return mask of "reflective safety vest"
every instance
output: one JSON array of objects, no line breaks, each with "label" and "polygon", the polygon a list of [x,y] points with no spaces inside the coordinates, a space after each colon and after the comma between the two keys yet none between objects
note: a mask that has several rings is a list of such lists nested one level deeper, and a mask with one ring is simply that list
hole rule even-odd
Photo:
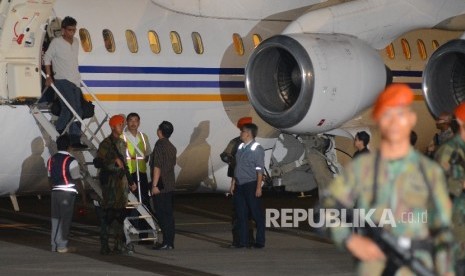
[{"label": "reflective safety vest", "polygon": [[[260,144],[258,142],[254,142],[251,146],[250,148],[252,151],[256,151],[255,150]],[[243,143],[241,143],[238,148],[240,150],[246,145]]]},{"label": "reflective safety vest", "polygon": [[65,154],[59,152],[51,157],[48,161],[48,170],[51,180],[53,186],[52,190],[60,190],[73,192],[77,192],[74,185],[76,184],[72,183],[72,179],[69,168],[72,161],[75,160],[71,155]]},{"label": "reflective safety vest", "polygon": [[[251,152],[252,151],[256,151],[255,150],[260,144],[258,142],[254,142],[250,147]],[[243,143],[241,143],[238,148],[238,150],[241,150],[243,147],[245,150],[245,144]],[[254,168],[258,171],[262,171],[262,169],[263,168],[259,167]]]},{"label": "reflective safety vest", "polygon": [[146,140],[143,133],[139,132],[136,136],[140,138],[137,146],[139,148],[140,152],[144,154],[144,156],[140,156],[139,152],[135,150],[133,143],[133,139],[129,138],[123,133],[122,136],[123,140],[125,141],[127,146],[126,155],[126,162],[128,166],[130,173],[135,173],[137,169],[136,162],[137,159],[139,172],[146,173],[147,167],[145,160],[145,155],[147,147]]}]

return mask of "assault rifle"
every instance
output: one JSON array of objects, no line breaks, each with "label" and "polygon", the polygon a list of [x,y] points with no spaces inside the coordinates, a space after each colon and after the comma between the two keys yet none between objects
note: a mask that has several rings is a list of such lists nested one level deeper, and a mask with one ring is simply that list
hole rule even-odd
[{"label": "assault rifle", "polygon": [[116,153],[119,159],[122,161],[123,165],[123,170],[128,182],[128,185],[131,186],[134,182],[134,181],[130,173],[129,169],[125,160],[126,160],[124,156],[120,153],[116,145],[110,137],[111,142]]},{"label": "assault rifle", "polygon": [[460,166],[465,169],[465,161],[462,157],[457,150],[454,150],[451,155],[449,162],[452,165],[456,165]]},{"label": "assault rifle", "polygon": [[436,274],[428,268],[419,260],[413,255],[413,250],[411,250],[411,240],[405,240],[405,244],[398,238],[381,228],[377,227],[367,227],[363,228],[363,232],[367,234],[367,236],[375,242],[385,254],[387,258],[386,266],[382,274],[383,276],[394,275],[399,268],[403,266],[409,267],[416,275],[423,276],[434,276]]},{"label": "assault rifle", "polygon": [[[450,170],[447,172],[448,178],[449,176],[454,180],[449,183],[448,182],[449,189],[449,193],[455,197],[460,195],[463,191],[463,186],[462,181],[459,180],[463,178],[463,175],[459,172],[461,171],[465,171],[465,161],[463,157],[459,154],[458,150],[454,150],[451,155],[449,161],[450,166]],[[461,170],[458,168],[462,168]]]}]

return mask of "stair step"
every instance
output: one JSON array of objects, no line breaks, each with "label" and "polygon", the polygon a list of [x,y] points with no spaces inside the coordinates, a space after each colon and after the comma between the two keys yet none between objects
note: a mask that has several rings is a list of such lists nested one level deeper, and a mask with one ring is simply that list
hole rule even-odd
[{"label": "stair step", "polygon": [[[91,187],[95,191],[93,200],[95,207],[100,207],[100,201],[102,197],[101,187],[98,176],[90,175],[95,173],[92,167],[93,165],[92,159],[97,156],[97,149],[99,145],[104,137],[102,128],[105,122],[109,120],[109,115],[103,108],[99,102],[98,98],[89,90],[85,83],[81,82],[83,86],[102,110],[106,117],[100,122],[95,115],[85,122],[72,110],[73,116],[72,121],[78,121],[82,123],[82,130],[81,143],[85,144],[88,148],[73,148],[74,154],[78,160],[80,169],[83,176],[83,183]],[[144,205],[135,197],[133,193],[129,193],[128,198],[128,208],[137,210],[136,216],[127,218],[124,223],[124,230],[129,242],[131,242],[131,237],[127,234],[138,233],[150,233],[154,237],[141,239],[150,241],[157,240],[159,228],[156,221],[151,214],[150,209]],[[37,122],[53,141],[59,136],[53,121],[57,116],[52,116],[50,106],[45,103],[36,103],[29,106],[31,114]],[[149,226],[150,230],[139,230],[128,220],[145,220]],[[61,97],[63,96],[53,84],[52,87],[57,95]],[[41,74],[45,77],[45,74],[42,70]],[[64,129],[68,130],[70,124]]]},{"label": "stair step", "polygon": [[137,216],[125,217],[129,220],[145,219],[150,219],[148,218],[152,219],[153,217],[150,215],[139,215],[141,216]]}]

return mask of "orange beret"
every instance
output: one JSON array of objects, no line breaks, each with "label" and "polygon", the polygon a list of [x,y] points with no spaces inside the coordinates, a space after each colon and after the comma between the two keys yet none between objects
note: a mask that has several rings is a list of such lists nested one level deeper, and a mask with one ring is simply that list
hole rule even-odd
[{"label": "orange beret", "polygon": [[237,127],[240,129],[242,129],[242,128],[245,124],[249,124],[252,123],[252,117],[243,117],[239,119],[237,123]]},{"label": "orange beret", "polygon": [[125,119],[124,116],[120,115],[115,115],[110,118],[109,123],[110,127],[114,127],[119,124],[124,124]]},{"label": "orange beret", "polygon": [[411,104],[414,99],[414,95],[412,91],[408,85],[404,84],[396,83],[397,84],[392,84],[386,87],[384,91],[379,95],[375,103],[373,110],[372,116],[374,120],[378,120],[381,116],[388,108],[392,107],[403,106],[407,106]]},{"label": "orange beret", "polygon": [[465,102],[461,102],[455,109],[454,114],[456,118],[461,120],[461,121],[465,122]]}]

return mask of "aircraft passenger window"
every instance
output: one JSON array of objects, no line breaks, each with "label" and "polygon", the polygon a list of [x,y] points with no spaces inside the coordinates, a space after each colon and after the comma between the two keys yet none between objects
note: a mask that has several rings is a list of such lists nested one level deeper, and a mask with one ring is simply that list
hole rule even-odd
[{"label": "aircraft passenger window", "polygon": [[158,34],[155,31],[151,30],[148,33],[148,38],[151,51],[156,54],[159,54],[161,50],[161,46],[159,40]]},{"label": "aircraft passenger window", "polygon": [[260,35],[256,34],[254,34],[253,37],[253,41],[254,47],[256,47],[261,43],[262,39]]},{"label": "aircraft passenger window", "polygon": [[128,48],[131,53],[137,53],[138,51],[138,46],[137,39],[135,33],[131,30],[126,30],[125,34]]},{"label": "aircraft passenger window", "polygon": [[432,46],[433,50],[436,50],[439,46],[439,42],[437,40],[433,40],[432,42]]},{"label": "aircraft passenger window", "polygon": [[192,32],[191,38],[192,36],[192,38],[195,51],[198,54],[203,54],[204,50],[202,39],[199,33],[197,32]]},{"label": "aircraft passenger window", "polygon": [[410,46],[407,40],[405,39],[401,39],[401,42],[404,55],[407,60],[410,60],[411,58],[411,53]]},{"label": "aircraft passenger window", "polygon": [[102,33],[103,35],[104,44],[107,51],[113,53],[115,50],[115,44],[113,35],[111,31],[107,29],[104,29]]},{"label": "aircraft passenger window", "polygon": [[244,47],[242,39],[240,35],[236,33],[234,33],[233,36],[233,42],[236,53],[240,56],[243,56],[244,54]]},{"label": "aircraft passenger window", "polygon": [[386,47],[386,52],[387,56],[391,59],[394,59],[395,57],[395,52],[393,44],[392,43]]},{"label": "aircraft passenger window", "polygon": [[92,50],[92,45],[90,36],[89,32],[85,29],[84,28],[80,28],[79,31],[79,35],[81,43],[81,46],[84,52],[91,52]]},{"label": "aircraft passenger window", "polygon": [[423,40],[419,39],[417,41],[417,45],[418,51],[422,60],[426,60],[427,56],[426,48],[424,43]]},{"label": "aircraft passenger window", "polygon": [[180,37],[178,33],[174,31],[171,31],[170,34],[170,38],[173,50],[176,54],[181,54],[182,52],[182,46]]}]

